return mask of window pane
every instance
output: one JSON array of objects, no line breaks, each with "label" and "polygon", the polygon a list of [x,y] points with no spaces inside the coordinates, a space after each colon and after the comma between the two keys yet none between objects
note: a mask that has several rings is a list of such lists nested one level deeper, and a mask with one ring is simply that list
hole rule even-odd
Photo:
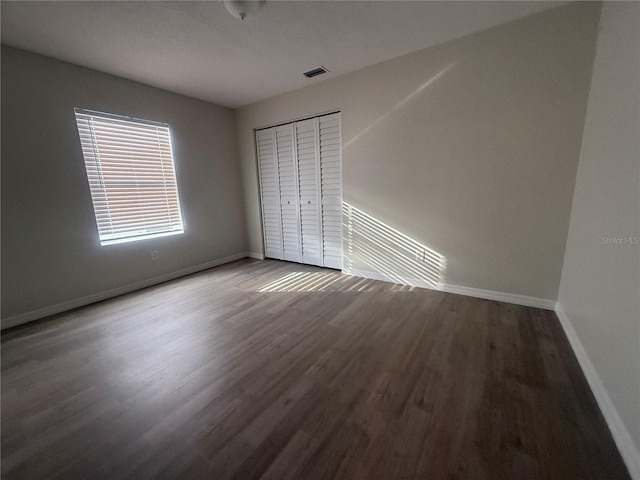
[{"label": "window pane", "polygon": [[75,113],[100,240],[103,245],[181,233],[184,229],[180,207],[169,128],[167,124],[135,119],[75,108]]}]

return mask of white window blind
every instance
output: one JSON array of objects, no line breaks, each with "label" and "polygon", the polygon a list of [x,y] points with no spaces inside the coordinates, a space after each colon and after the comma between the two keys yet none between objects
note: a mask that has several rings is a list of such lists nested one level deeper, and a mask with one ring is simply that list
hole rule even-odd
[{"label": "white window blind", "polygon": [[184,232],[174,165],[169,127],[165,124],[75,108],[75,115],[101,244],[106,245],[182,233]]}]

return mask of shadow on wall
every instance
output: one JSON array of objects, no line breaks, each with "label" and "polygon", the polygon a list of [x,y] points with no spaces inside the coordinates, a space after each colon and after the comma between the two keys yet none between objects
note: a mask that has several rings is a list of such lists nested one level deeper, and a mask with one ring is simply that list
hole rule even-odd
[{"label": "shadow on wall", "polygon": [[405,285],[435,289],[440,289],[445,280],[446,266],[446,258],[442,255],[357,208],[343,201],[343,226],[344,270],[346,274],[378,279]]},{"label": "shadow on wall", "polygon": [[356,141],[387,118],[391,114],[404,106],[429,87],[440,78],[444,75],[456,65],[456,61],[445,67],[396,104],[388,111],[380,116],[360,132],[348,141],[344,143],[343,148],[347,148]]},{"label": "shadow on wall", "polygon": [[[311,292],[334,291],[410,291],[416,287],[440,289],[445,280],[446,258],[439,253],[380,221],[350,204],[343,202],[343,228],[344,268],[343,272],[328,270],[317,272],[302,271],[290,273],[259,288],[258,292]],[[356,282],[342,274],[364,277],[361,281]],[[381,280],[394,283],[385,288],[374,280]]]}]

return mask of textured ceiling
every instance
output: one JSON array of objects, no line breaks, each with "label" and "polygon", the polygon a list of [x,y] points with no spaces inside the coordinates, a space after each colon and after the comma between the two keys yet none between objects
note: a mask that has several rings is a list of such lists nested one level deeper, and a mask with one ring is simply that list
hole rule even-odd
[{"label": "textured ceiling", "polygon": [[[41,2],[1,1],[1,43],[38,53],[229,107],[238,107],[418,50],[566,3],[562,2],[518,2],[324,1],[270,1],[252,5],[255,9],[242,21],[231,16],[219,1],[201,2],[65,2],[49,1]],[[331,73],[312,79],[305,79],[300,73],[320,65],[326,66]]]}]

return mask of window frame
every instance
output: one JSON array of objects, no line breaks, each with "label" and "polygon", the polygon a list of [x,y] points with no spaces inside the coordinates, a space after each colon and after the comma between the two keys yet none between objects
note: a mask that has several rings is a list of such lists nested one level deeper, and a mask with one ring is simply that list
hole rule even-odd
[{"label": "window frame", "polygon": [[[166,123],[75,107],[74,114],[99,239],[101,247],[182,234],[186,231],[180,198],[174,151],[170,125]],[[153,129],[158,143],[157,155],[145,163],[135,159],[132,149],[128,154],[116,151],[137,148],[137,142],[153,139]],[[130,134],[128,138],[119,138],[115,135],[102,133],[107,137],[99,140],[95,120],[116,121],[119,125],[113,129]],[[143,128],[137,132],[127,131],[126,124]],[[115,147],[107,145],[115,139],[123,143]],[[150,192],[144,193],[145,188],[156,189],[152,199]],[[137,195],[137,200],[131,201],[131,206],[123,202]],[[109,183],[119,193],[109,192]],[[100,159],[102,149],[104,157],[110,156],[111,160]],[[153,212],[152,219],[144,219],[146,211],[147,217]],[[154,178],[148,175],[161,175],[162,179]],[[110,175],[114,178],[109,181],[103,180]],[[147,147],[151,153],[155,147]],[[162,212],[166,205],[166,215]],[[111,167],[112,172],[105,173]]]}]

